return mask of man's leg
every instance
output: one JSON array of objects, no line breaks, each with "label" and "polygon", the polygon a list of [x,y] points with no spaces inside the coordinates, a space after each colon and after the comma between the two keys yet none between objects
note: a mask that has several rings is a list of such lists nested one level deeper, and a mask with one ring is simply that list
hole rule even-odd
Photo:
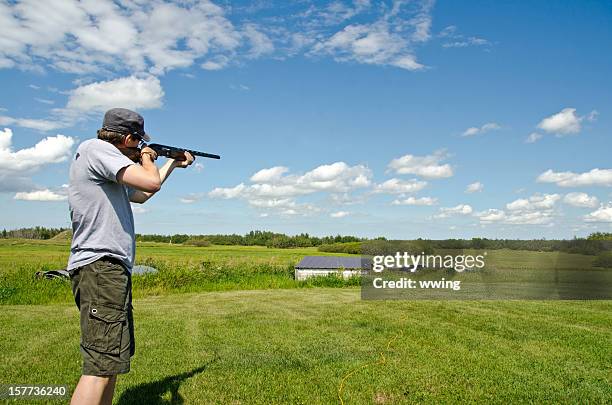
[{"label": "man's leg", "polygon": [[70,404],[73,405],[111,405],[116,381],[116,376],[100,376],[82,375],[72,397]]}]

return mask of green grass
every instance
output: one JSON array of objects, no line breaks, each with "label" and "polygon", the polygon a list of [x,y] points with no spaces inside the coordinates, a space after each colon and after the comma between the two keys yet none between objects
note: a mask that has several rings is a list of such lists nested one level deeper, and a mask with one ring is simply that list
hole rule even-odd
[{"label": "green grass", "polygon": [[[294,271],[293,267],[304,255],[331,255],[317,252],[315,248],[281,249],[271,249],[264,247],[226,246],[195,247],[147,242],[138,245],[136,263],[150,265],[158,269],[158,273],[133,277],[135,298],[174,293],[207,291],[293,288],[305,288],[322,286],[343,287],[359,285],[359,279],[345,280],[333,276],[296,282],[293,277]],[[66,268],[70,246],[65,242],[21,240],[0,240],[0,304],[38,304],[68,302],[73,301],[69,282],[65,280],[39,280],[35,278],[36,271]]]},{"label": "green grass", "polygon": [[[344,376],[356,369],[345,381],[341,396],[346,403],[530,402],[605,403],[612,397],[610,381],[611,351],[610,313],[612,305],[607,302],[362,302],[357,291],[341,289],[237,291],[174,295],[136,300],[135,307],[137,348],[130,373],[119,378],[115,403],[177,403],[180,396],[187,403],[338,403],[338,388]],[[0,351],[3,357],[0,367],[3,382],[19,382],[74,385],[79,378],[78,323],[76,307],[66,304],[40,306],[5,306],[0,314],[0,325],[4,331],[11,330],[0,342]]]},{"label": "green grass", "polygon": [[[522,402],[609,403],[612,396],[612,302],[604,301],[362,301],[357,289],[334,277],[301,283],[292,280],[292,265],[306,254],[321,254],[312,249],[270,249],[258,247],[186,247],[147,243],[139,245],[137,262],[153,264],[160,269],[159,274],[134,277],[136,336],[137,348],[130,374],[120,377],[114,402],[120,404],[197,403],[292,403],[317,404],[340,403],[338,390],[344,403],[445,403],[453,402],[512,403]],[[73,390],[80,373],[78,314],[67,282],[33,279],[33,274],[40,269],[64,268],[68,254],[68,244],[44,241],[0,240],[0,304],[0,327],[3,332],[0,342],[0,383],[67,384]],[[593,256],[499,250],[488,252],[487,265],[516,274],[525,269],[571,267],[590,268]]]}]

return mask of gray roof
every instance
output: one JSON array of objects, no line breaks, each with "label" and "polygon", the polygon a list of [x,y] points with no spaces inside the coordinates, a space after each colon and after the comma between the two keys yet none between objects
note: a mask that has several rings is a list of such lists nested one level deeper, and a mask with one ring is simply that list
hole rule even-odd
[{"label": "gray roof", "polygon": [[364,258],[362,263],[362,257],[350,257],[328,256],[305,256],[299,263],[295,265],[295,269],[338,269],[342,268],[347,269],[356,269],[369,268],[371,260]]}]

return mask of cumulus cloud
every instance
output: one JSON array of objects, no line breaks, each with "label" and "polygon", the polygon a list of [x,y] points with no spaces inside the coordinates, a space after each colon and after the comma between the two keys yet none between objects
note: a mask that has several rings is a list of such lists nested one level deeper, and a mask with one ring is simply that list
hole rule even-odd
[{"label": "cumulus cloud", "polygon": [[548,210],[553,208],[557,201],[562,197],[558,194],[543,194],[541,195],[537,194],[532,196],[527,199],[518,199],[506,205],[506,208],[511,211],[530,210],[528,211],[539,210]]},{"label": "cumulus cloud", "polygon": [[280,210],[281,214],[289,215],[306,214],[318,212],[319,208],[311,204],[300,203],[296,202],[295,197],[322,192],[341,194],[370,186],[372,174],[368,168],[362,165],[350,166],[343,162],[336,162],[331,164],[318,166],[312,170],[301,175],[289,174],[286,167],[278,166],[260,170],[250,177],[252,184],[247,185],[241,183],[233,187],[217,187],[208,193],[209,198],[232,199],[242,199],[247,201],[251,206],[262,209],[269,209]]},{"label": "cumulus cloud", "polygon": [[[353,17],[370,8],[370,1],[356,1],[353,7],[349,7],[339,2],[332,3],[325,18],[316,18],[310,23],[311,35],[315,37],[316,41],[310,50],[308,55],[330,55],[339,62],[355,62],[365,64],[394,66],[402,69],[414,71],[424,69],[424,65],[418,62],[414,52],[414,44],[425,42],[430,39],[432,1],[427,0],[408,3],[400,1],[394,3],[390,9],[382,8],[383,14],[373,22],[364,23],[363,18],[349,24],[343,23],[340,29],[330,34],[324,28]],[[306,18],[313,18],[310,14]]]},{"label": "cumulus cloud", "polygon": [[70,92],[69,100],[66,107],[71,110],[86,111],[95,111],[102,112],[117,106],[134,110],[158,108],[161,107],[164,94],[159,80],[155,77],[151,76],[144,78],[138,78],[133,76],[113,80],[97,82],[78,87]]},{"label": "cumulus cloud", "polygon": [[579,116],[576,112],[576,108],[564,108],[563,110],[544,119],[537,125],[538,128],[548,133],[552,133],[561,136],[572,134],[578,134],[581,130],[581,122],[586,119],[590,121],[596,120],[597,112],[593,110],[588,116]]},{"label": "cumulus cloud", "polygon": [[421,156],[416,156],[408,154],[398,158],[394,159],[388,164],[388,168],[398,174],[414,174],[429,179],[445,178],[453,176],[453,168],[448,164],[442,164],[441,162],[447,158],[447,154],[441,150],[431,155]]},{"label": "cumulus cloud", "polygon": [[419,70],[424,66],[417,62],[414,53],[415,45],[429,41],[434,1],[420,0],[412,2],[396,1],[390,7],[372,7],[370,0],[355,0],[350,5],[338,0],[324,5],[303,4],[302,10],[281,17],[274,15],[272,6],[265,25],[256,25],[249,14],[233,12],[240,6],[218,6],[207,0],[195,1],[162,0],[117,2],[109,0],[88,1],[66,0],[46,1],[24,0],[18,3],[0,2],[0,25],[4,28],[0,34],[0,68],[42,69],[41,60],[54,69],[75,74],[105,74],[125,71],[160,75],[172,69],[189,67],[195,63],[208,70],[221,69],[243,58],[256,58],[268,55],[281,58],[303,52],[312,55],[329,54],[337,60],[380,65],[389,65],[411,70]]},{"label": "cumulus cloud", "polygon": [[506,205],[506,211],[498,209],[491,209],[474,214],[482,224],[499,223],[514,225],[550,225],[554,217],[554,209],[556,204],[562,197],[557,194],[536,194],[528,198],[514,200]]},{"label": "cumulus cloud", "polygon": [[465,192],[468,193],[474,193],[483,191],[484,187],[484,185],[480,182],[476,182],[469,184],[466,188]]},{"label": "cumulus cloud", "polygon": [[489,122],[491,123],[486,123],[479,127],[471,127],[465,130],[462,134],[463,137],[467,137],[472,136],[479,134],[483,134],[492,131],[501,129],[500,125],[494,122]]},{"label": "cumulus cloud", "polygon": [[563,202],[570,205],[577,207],[593,208],[597,207],[599,201],[596,196],[591,196],[585,193],[581,192],[573,192],[565,195]]},{"label": "cumulus cloud", "polygon": [[584,217],[584,221],[589,222],[612,223],[612,203],[608,203],[608,206],[600,206],[600,208],[590,213]]},{"label": "cumulus cloud", "polygon": [[419,70],[425,67],[417,61],[415,56],[407,49],[407,40],[402,36],[393,32],[386,22],[381,21],[377,23],[368,25],[360,24],[349,25],[329,38],[316,44],[312,49],[312,54],[328,54],[333,55],[334,59],[341,62],[354,61],[364,64],[383,65],[390,65],[409,70]]},{"label": "cumulus cloud", "polygon": [[561,187],[603,186],[612,186],[612,169],[600,169],[596,168],[587,172],[581,173],[576,173],[568,171],[564,172],[555,172],[550,169],[544,172],[537,177],[537,181],[543,183],[554,183]]},{"label": "cumulus cloud", "polygon": [[264,169],[257,172],[252,176],[251,176],[250,180],[255,183],[263,183],[274,182],[280,180],[283,174],[290,170],[286,167],[280,166],[270,168]]},{"label": "cumulus cloud", "polygon": [[90,1],[60,0],[44,2],[25,0],[15,4],[0,2],[0,24],[4,27],[0,36],[0,66],[8,67],[33,65],[39,60],[47,60],[52,67],[65,72],[81,74],[114,70],[149,71],[156,74],[178,67],[189,66],[198,58],[217,53],[232,53],[240,44],[240,32],[224,15],[224,10],[208,1],[172,3],[158,0],[147,2],[125,2],[120,5],[112,1]]},{"label": "cumulus cloud", "polygon": [[67,195],[57,193],[48,189],[39,190],[28,192],[19,192],[15,194],[14,198],[15,200],[34,201],[54,202],[59,201],[63,201],[67,199]]},{"label": "cumulus cloud", "polygon": [[490,209],[482,212],[476,213],[476,215],[480,220],[480,221],[484,223],[497,222],[501,221],[505,219],[505,213],[503,210],[495,209]]},{"label": "cumulus cloud", "polygon": [[437,204],[437,198],[427,197],[416,198],[414,197],[409,197],[405,199],[397,199],[391,202],[394,205],[404,205],[425,206],[431,206]]},{"label": "cumulus cloud", "polygon": [[33,147],[13,151],[12,144],[12,137],[13,133],[11,129],[7,128],[0,130],[0,174],[12,173],[36,170],[47,164],[63,162],[68,158],[75,141],[73,138],[62,135],[47,137],[40,141]]},{"label": "cumulus cloud", "polygon": [[440,212],[433,217],[436,218],[445,218],[456,215],[467,215],[472,214],[473,210],[471,206],[466,204],[460,204],[454,207],[444,207],[440,208]]},{"label": "cumulus cloud", "polygon": [[351,214],[350,213],[346,211],[338,211],[336,212],[330,213],[330,217],[335,218],[342,218],[347,216]]},{"label": "cumulus cloud", "polygon": [[422,190],[427,184],[427,182],[414,179],[406,181],[395,178],[392,178],[380,184],[375,185],[374,190],[375,193],[400,194],[409,193],[413,193]]}]

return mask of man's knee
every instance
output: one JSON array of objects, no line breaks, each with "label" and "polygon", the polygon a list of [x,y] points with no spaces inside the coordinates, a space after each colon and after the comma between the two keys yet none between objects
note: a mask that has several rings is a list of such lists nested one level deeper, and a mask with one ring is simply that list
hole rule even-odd
[{"label": "man's knee", "polygon": [[102,376],[87,375],[83,375],[82,378],[86,383],[92,384],[98,386],[105,387],[115,382],[116,380],[116,375]]}]

